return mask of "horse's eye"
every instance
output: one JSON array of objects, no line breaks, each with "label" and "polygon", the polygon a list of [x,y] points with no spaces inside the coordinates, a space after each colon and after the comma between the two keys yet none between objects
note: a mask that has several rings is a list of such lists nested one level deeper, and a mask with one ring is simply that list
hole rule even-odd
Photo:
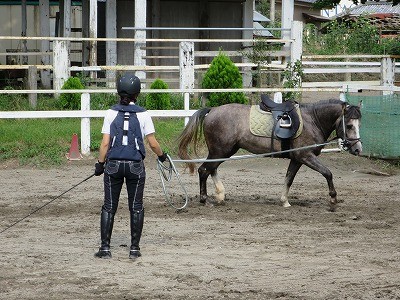
[{"label": "horse's eye", "polygon": [[353,125],[346,125],[347,130],[351,130],[353,127]]}]

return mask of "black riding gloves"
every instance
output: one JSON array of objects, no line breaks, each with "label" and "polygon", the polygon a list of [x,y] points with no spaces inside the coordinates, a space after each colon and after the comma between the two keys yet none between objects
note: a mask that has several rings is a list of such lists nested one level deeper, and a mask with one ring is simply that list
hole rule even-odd
[{"label": "black riding gloves", "polygon": [[99,176],[104,173],[104,166],[105,162],[100,162],[98,161],[95,165],[95,170],[94,174],[95,176]]},{"label": "black riding gloves", "polygon": [[158,156],[158,160],[162,163],[167,159],[167,155],[164,151],[163,154],[160,156]]}]

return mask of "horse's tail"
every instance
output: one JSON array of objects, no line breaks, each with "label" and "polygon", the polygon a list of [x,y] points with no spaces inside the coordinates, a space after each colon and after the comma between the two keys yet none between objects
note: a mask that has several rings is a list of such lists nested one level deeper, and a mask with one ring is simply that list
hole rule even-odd
[{"label": "horse's tail", "polygon": [[[201,137],[203,134],[203,125],[204,119],[211,109],[209,108],[202,108],[194,113],[189,119],[189,121],[181,134],[178,138],[179,144],[178,152],[178,156],[182,159],[188,160],[191,159],[188,152],[189,150],[188,146],[193,142],[193,149],[195,154],[197,154],[197,147]],[[195,165],[196,164],[188,162],[187,165],[191,173],[195,172],[194,171]]]}]

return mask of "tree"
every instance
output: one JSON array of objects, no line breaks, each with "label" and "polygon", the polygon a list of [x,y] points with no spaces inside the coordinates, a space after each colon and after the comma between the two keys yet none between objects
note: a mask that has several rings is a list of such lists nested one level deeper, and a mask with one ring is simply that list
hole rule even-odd
[{"label": "tree", "polygon": [[[221,51],[212,61],[209,68],[205,74],[202,83],[202,88],[209,89],[243,88],[243,84],[242,77],[237,66],[232,62],[230,58]],[[248,100],[242,92],[222,92],[218,93],[210,93],[208,96],[207,106],[214,107],[229,103],[247,103]]]},{"label": "tree", "polygon": [[[328,9],[336,7],[340,2],[342,0],[317,0],[314,4],[313,6],[316,8],[321,9]],[[354,4],[358,5],[359,3],[364,4],[368,1],[366,0],[359,0],[361,1],[356,0],[352,0]],[[396,5],[400,4],[400,0],[389,0],[385,2],[392,2],[394,7],[395,4]],[[380,2],[379,0],[375,0],[375,2]]]}]

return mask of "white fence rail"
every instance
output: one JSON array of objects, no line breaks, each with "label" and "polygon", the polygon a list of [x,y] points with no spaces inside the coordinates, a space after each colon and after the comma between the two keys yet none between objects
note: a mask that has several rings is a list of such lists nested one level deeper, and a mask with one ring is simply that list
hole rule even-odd
[{"label": "white fence rail", "polygon": [[[196,93],[215,92],[234,92],[257,93],[287,92],[291,91],[298,92],[306,91],[311,92],[327,91],[340,93],[352,89],[378,90],[387,93],[400,92],[400,88],[395,86],[395,74],[400,72],[400,66],[391,56],[329,56],[333,58],[354,59],[360,58],[367,59],[376,59],[380,61],[360,62],[353,61],[335,62],[327,61],[328,56],[304,56],[302,60],[305,74],[362,73],[381,73],[380,81],[354,82],[304,82],[301,88],[288,89],[280,88],[211,89],[195,89],[195,71],[209,68],[208,64],[195,64],[196,53],[194,49],[194,43],[215,42],[239,42],[247,45],[258,41],[254,40],[215,40],[193,39],[189,40],[175,39],[152,39],[140,40],[136,39],[80,38],[80,41],[97,41],[113,42],[117,41],[130,42],[174,42],[179,43],[179,64],[171,66],[140,66],[128,65],[74,67],[70,66],[68,42],[78,40],[74,38],[17,37],[0,37],[0,40],[10,39],[17,40],[29,39],[44,40],[53,40],[53,53],[40,54],[47,55],[52,55],[52,65],[0,65],[0,69],[13,70],[35,68],[39,70],[47,69],[53,72],[54,85],[53,89],[39,90],[35,89],[15,90],[0,90],[0,94],[23,94],[35,95],[40,94],[82,93],[82,109],[78,111],[28,111],[10,112],[0,111],[0,119],[37,118],[81,118],[81,140],[82,154],[86,155],[90,154],[90,118],[103,117],[106,111],[90,110],[90,94],[97,93],[116,93],[116,89],[61,90],[62,83],[70,76],[71,71],[120,71],[124,70],[139,71],[168,71],[180,72],[179,89],[154,90],[148,89],[142,89],[142,93],[182,93],[184,97],[184,109],[167,111],[149,111],[152,117],[178,117],[187,118],[193,114],[194,110],[189,110],[189,95]],[[289,52],[292,60],[301,59],[301,41],[299,32],[292,34],[292,40],[263,40],[263,42],[278,43],[288,43],[292,45],[291,51],[278,51],[279,55],[287,56]],[[247,62],[235,63],[241,70],[250,70],[254,68],[260,68],[265,71],[272,70],[283,70],[287,67],[284,59],[260,65]],[[300,31],[301,27],[292,26]],[[23,53],[37,55],[37,53]],[[317,61],[322,58],[326,60]],[[203,52],[199,56],[205,55]]]}]

